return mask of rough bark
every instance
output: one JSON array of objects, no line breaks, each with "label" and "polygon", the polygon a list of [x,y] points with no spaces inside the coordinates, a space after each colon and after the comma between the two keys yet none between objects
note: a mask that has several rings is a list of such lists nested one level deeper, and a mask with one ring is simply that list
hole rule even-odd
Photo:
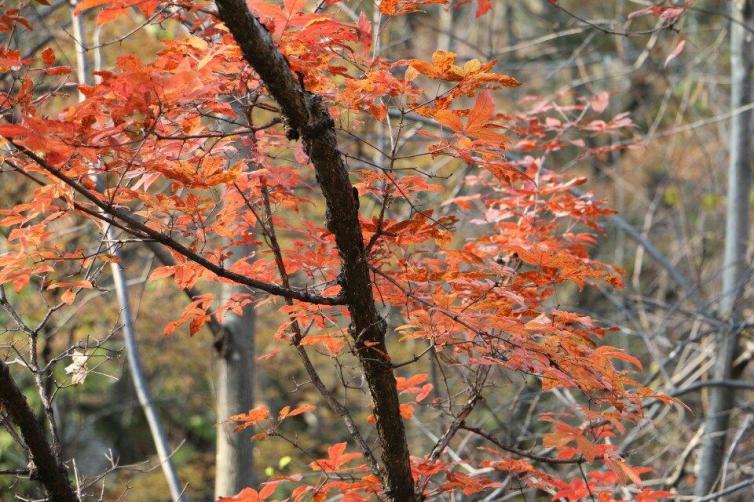
[{"label": "rough bark", "polygon": [[67,477],[65,468],[56,458],[42,428],[14,380],[7,365],[0,359],[0,404],[11,419],[18,427],[29,451],[36,470],[36,475],[45,488],[53,502],[77,502],[78,499]]},{"label": "rough bark", "polygon": [[286,60],[276,47],[267,31],[249,11],[244,0],[216,0],[220,17],[227,26],[242,50],[245,58],[258,74],[280,106],[293,133],[301,137],[306,151],[315,169],[317,180],[323,192],[327,209],[327,228],[333,233],[342,263],[340,281],[351,318],[351,334],[373,401],[382,462],[385,473],[386,495],[395,500],[408,501],[416,499],[404,426],[400,413],[396,382],[390,362],[385,359],[386,349],[385,341],[386,323],[377,311],[373,296],[368,264],[352,186],[343,160],[338,150],[333,121],[318,96],[306,92],[292,73]]},{"label": "rough bark", "polygon": [[[752,112],[748,110],[731,118],[726,233],[720,311],[720,316],[728,322],[730,329],[717,335],[714,342],[716,346],[713,380],[727,380],[735,378],[733,371],[733,361],[738,348],[739,328],[741,317],[740,300],[749,274],[746,257],[749,234],[750,190],[751,186],[751,156]],[[730,415],[735,403],[735,388],[731,386],[715,386],[710,391],[710,400],[704,426],[704,440],[699,462],[696,494],[701,497],[712,492],[717,484],[722,466]],[[731,109],[750,103],[752,98],[752,35],[748,30],[754,19],[754,0],[735,0],[731,5]]]}]

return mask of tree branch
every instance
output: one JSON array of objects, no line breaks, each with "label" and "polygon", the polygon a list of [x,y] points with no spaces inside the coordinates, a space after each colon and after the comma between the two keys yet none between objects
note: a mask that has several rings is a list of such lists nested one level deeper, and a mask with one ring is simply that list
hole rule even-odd
[{"label": "tree branch", "polygon": [[754,484],[754,478],[751,478],[730,486],[727,488],[696,499],[696,502],[706,502],[720,499],[726,496],[743,489],[748,487]]},{"label": "tree branch", "polygon": [[721,380],[712,380],[695,382],[685,387],[676,390],[668,393],[672,397],[678,397],[701,389],[710,387],[717,388],[725,388],[751,390],[754,390],[754,383],[742,380],[726,379]]},{"label": "tree branch", "polygon": [[503,444],[491,435],[475,427],[470,427],[462,424],[460,428],[474,433],[482,437],[504,451],[511,453],[540,462],[551,464],[580,464],[584,462],[584,459],[580,458],[572,459],[559,459],[531,453],[524,450]]},{"label": "tree branch", "polygon": [[[296,317],[291,315],[292,344],[296,350],[312,383],[322,396],[329,407],[342,418],[350,435],[362,450],[373,473],[384,482],[384,472],[377,461],[372,450],[366,442],[354,421],[349,409],[338,400],[322,381],[305,348],[301,343],[305,333]],[[272,212],[269,198],[269,194],[264,178],[261,178],[261,187],[265,212],[264,220],[257,214],[254,208],[239,189],[239,192],[245,200],[248,207],[254,214],[261,227],[269,246],[273,253],[282,283],[285,287],[289,287],[289,276],[285,265],[272,218]],[[292,300],[286,299],[287,304],[292,305]]]},{"label": "tree branch", "polygon": [[[309,303],[325,305],[344,305],[344,298],[338,297],[327,297],[302,291],[289,289],[273,284],[267,283],[235,273],[215,264],[166,235],[149,227],[124,211],[101,200],[91,191],[75,180],[66,175],[61,171],[53,167],[42,158],[30,150],[6,137],[10,144],[23,153],[51,175],[60,180],[90,201],[105,213],[125,223],[130,234],[149,238],[177,252],[183,256],[219,276],[260,291]],[[92,212],[86,211],[90,215],[97,217]]]}]

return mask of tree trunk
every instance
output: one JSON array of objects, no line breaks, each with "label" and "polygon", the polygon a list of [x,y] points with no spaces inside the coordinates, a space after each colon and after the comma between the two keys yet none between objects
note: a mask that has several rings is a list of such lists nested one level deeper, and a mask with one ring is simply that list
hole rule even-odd
[{"label": "tree trunk", "polygon": [[[734,377],[732,365],[737,350],[741,315],[740,302],[749,273],[746,261],[746,255],[749,236],[749,225],[751,174],[751,156],[752,112],[749,110],[731,117],[726,233],[720,311],[720,317],[728,323],[731,328],[715,336],[715,349],[714,380],[726,380]],[[729,386],[714,386],[710,391],[710,400],[704,427],[704,440],[699,462],[696,495],[703,496],[714,491],[721,471],[728,427],[735,397],[734,388]],[[745,26],[752,26],[754,0],[735,0],[731,5],[731,110],[751,102],[752,92],[752,36]]]},{"label": "tree trunk", "polygon": [[438,50],[451,51],[453,50],[453,29],[454,13],[455,9],[448,5],[440,4],[438,7],[438,25],[437,48]]},{"label": "tree trunk", "polygon": [[382,476],[387,497],[393,500],[410,502],[416,498],[403,419],[400,414],[397,388],[392,366],[386,357],[387,351],[385,336],[387,328],[385,320],[378,313],[373,294],[368,261],[358,216],[357,200],[344,161],[338,148],[333,120],[320,97],[307,92],[293,74],[284,56],[280,53],[268,32],[252,14],[243,0],[216,0],[219,16],[229,29],[242,51],[245,58],[258,74],[279,105],[288,122],[291,134],[301,138],[306,152],[313,166],[326,203],[326,227],[334,235],[342,266],[339,280],[351,320],[350,332],[374,405],[374,413],[384,475],[380,472],[374,474]]},{"label": "tree trunk", "polygon": [[[253,466],[251,428],[241,432],[233,432],[233,425],[225,422],[230,416],[248,411],[253,407],[254,397],[254,310],[252,305],[246,305],[241,316],[231,313],[227,314],[223,324],[223,339],[219,351],[216,376],[216,405],[217,421],[215,492],[215,498],[234,495],[253,482]],[[237,246],[233,248],[235,257],[249,256],[254,251],[252,246]],[[235,293],[249,291],[243,286],[226,286],[223,291],[226,298]]]},{"label": "tree trunk", "polygon": [[19,429],[31,456],[38,479],[42,483],[53,502],[77,502],[78,498],[75,494],[66,474],[66,469],[57,459],[46,437],[43,429],[39,424],[33,412],[12,377],[8,366],[0,359],[0,405]]}]

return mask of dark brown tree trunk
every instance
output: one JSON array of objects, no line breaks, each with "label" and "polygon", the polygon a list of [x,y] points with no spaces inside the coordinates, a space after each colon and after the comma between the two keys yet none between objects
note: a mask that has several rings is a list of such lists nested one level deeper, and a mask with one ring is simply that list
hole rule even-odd
[{"label": "dark brown tree trunk", "polygon": [[385,341],[386,323],[377,311],[373,296],[368,264],[352,185],[342,158],[338,150],[333,121],[319,97],[306,91],[292,73],[286,60],[276,47],[267,31],[251,13],[243,0],[216,0],[219,14],[241,48],[245,58],[258,74],[280,106],[294,135],[301,137],[306,151],[315,169],[317,180],[323,192],[327,209],[327,227],[334,235],[342,263],[341,284],[351,318],[351,333],[372,397],[380,447],[386,494],[393,500],[409,501],[416,499],[404,426],[400,413],[396,382],[390,362],[385,359],[386,349]]},{"label": "dark brown tree trunk", "polygon": [[0,359],[0,404],[11,419],[19,429],[29,451],[36,470],[36,475],[45,488],[53,502],[77,502],[78,499],[67,477],[65,468],[58,460],[53,452],[43,430],[20,390],[13,379],[8,366]]}]

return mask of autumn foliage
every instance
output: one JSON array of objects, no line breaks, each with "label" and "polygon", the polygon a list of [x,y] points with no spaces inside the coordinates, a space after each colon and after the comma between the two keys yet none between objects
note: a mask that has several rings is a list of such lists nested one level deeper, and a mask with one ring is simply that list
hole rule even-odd
[{"label": "autumn foliage", "polygon": [[[375,37],[365,12],[351,19],[332,2],[250,0],[247,6],[268,31],[304,90],[322,98],[339,138],[339,149],[353,185],[376,308],[388,325],[384,348],[352,331],[343,291],[342,256],[325,221],[324,199],[300,139],[210,3],[121,0],[84,0],[77,12],[97,8],[97,24],[111,23],[137,10],[148,23],[177,23],[185,28],[183,36],[164,40],[157,54],[121,54],[113,66],[96,72],[97,84],[75,86],[86,98],[78,104],[72,97],[73,69],[60,65],[53,47],[26,59],[19,51],[0,47],[0,68],[15,80],[3,92],[3,165],[31,187],[22,204],[0,208],[0,226],[10,229],[0,264],[0,282],[16,292],[39,286],[62,309],[74,307],[84,291],[99,287],[94,271],[115,259],[111,246],[137,246],[146,239],[168,248],[176,264],[154,268],[150,279],[202,291],[165,322],[164,332],[175,343],[245,305],[272,306],[281,314],[276,347],[260,359],[273,361],[279,351],[319,352],[334,361],[353,361],[365,344],[394,375],[402,419],[410,432],[416,412],[433,409],[446,426],[434,444],[410,443],[410,467],[417,492],[427,499],[533,487],[554,499],[608,501],[630,492],[636,500],[658,500],[664,494],[642,486],[643,467],[629,464],[615,440],[640,421],[645,403],[662,398],[636,380],[641,361],[601,341],[609,326],[558,305],[560,288],[621,287],[621,270],[591,258],[590,249],[601,236],[601,220],[613,211],[592,194],[575,189],[585,181],[553,166],[550,153],[571,150],[575,156],[593,155],[583,138],[618,132],[633,125],[628,115],[604,116],[607,94],[557,101],[525,97],[517,109],[499,109],[495,98],[520,85],[514,76],[497,73],[495,62],[461,58],[452,52],[438,51],[420,58],[393,60],[373,54]],[[262,501],[290,496],[297,501],[344,495],[344,500],[367,500],[384,495],[382,467],[342,422],[343,439],[300,467],[309,472],[269,480],[226,501]],[[540,438],[518,448],[484,431],[494,419],[481,403],[501,393],[511,379],[529,379],[564,400],[534,418]],[[325,396],[321,403],[296,403],[276,411],[261,403],[244,415],[222,418],[256,431],[253,441],[285,441],[289,419],[332,405]],[[112,225],[127,243],[77,244],[60,237],[59,229],[83,223]],[[442,1],[382,0],[378,9],[387,18],[420,11]],[[30,30],[32,24],[5,6],[0,19],[1,30]],[[467,433],[486,437],[484,447],[449,453]],[[231,283],[247,284],[249,291],[221,301],[216,286]],[[367,438],[381,417],[369,413],[356,427]],[[243,243],[258,246],[254,257],[232,255],[231,248]],[[485,15],[491,4],[479,0],[476,15]],[[430,378],[430,367],[447,377]]]}]

